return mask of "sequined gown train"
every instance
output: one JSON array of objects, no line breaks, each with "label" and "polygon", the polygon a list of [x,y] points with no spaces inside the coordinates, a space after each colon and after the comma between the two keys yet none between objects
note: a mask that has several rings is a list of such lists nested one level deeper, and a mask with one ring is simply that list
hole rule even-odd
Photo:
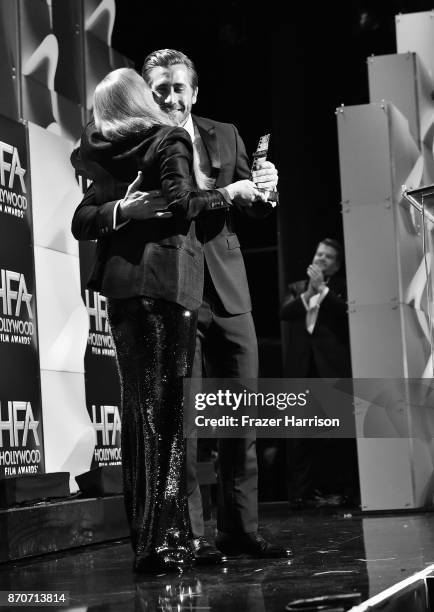
[{"label": "sequined gown train", "polygon": [[183,377],[190,376],[194,350],[197,313],[185,309],[174,303],[142,297],[123,299],[108,299],[108,314],[116,350],[122,389],[122,434],[121,441],[125,504],[131,532],[131,539],[136,558],[136,564],[148,560],[152,563],[155,556],[173,547],[182,550],[187,547],[188,527],[187,500],[185,486],[185,441],[183,435]]}]

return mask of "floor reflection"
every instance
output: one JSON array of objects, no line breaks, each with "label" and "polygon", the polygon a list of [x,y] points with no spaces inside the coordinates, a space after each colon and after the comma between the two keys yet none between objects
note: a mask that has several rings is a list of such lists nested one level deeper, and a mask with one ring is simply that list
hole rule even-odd
[{"label": "floor reflection", "polygon": [[224,567],[198,568],[182,575],[134,576],[132,569],[132,555],[128,541],[121,541],[17,563],[0,566],[0,590],[66,591],[70,593],[70,605],[61,610],[88,611],[152,611],[195,610],[265,612],[284,609],[288,602],[301,598],[360,592],[363,600],[434,562],[434,513],[395,516],[365,517],[345,513],[329,514],[324,512],[292,513],[284,506],[267,509],[262,516],[261,532],[294,550],[294,559],[265,561],[244,558],[230,559]]}]

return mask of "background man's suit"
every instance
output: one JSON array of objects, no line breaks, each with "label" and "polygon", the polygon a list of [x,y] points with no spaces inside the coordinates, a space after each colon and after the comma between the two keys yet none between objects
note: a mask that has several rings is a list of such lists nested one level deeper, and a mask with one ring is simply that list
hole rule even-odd
[{"label": "background man's suit", "polygon": [[[289,322],[288,356],[285,366],[285,376],[296,378],[344,378],[351,377],[351,367],[345,281],[341,278],[332,276],[328,282],[328,293],[321,303],[313,332],[309,333],[306,326],[306,308],[301,297],[308,287],[308,281],[298,281],[289,285],[281,307],[281,318]],[[348,495],[357,495],[357,462],[355,441],[351,439],[295,439],[288,440],[290,479],[290,487],[289,494],[292,501],[312,498],[316,488],[332,488],[333,492]]]},{"label": "background man's suit", "polygon": [[329,292],[321,303],[313,333],[309,333],[306,328],[306,309],[300,296],[307,290],[308,280],[298,281],[290,284],[281,307],[281,318],[290,322],[289,329],[289,347],[287,363],[285,365],[285,375],[296,378],[311,377],[333,378],[338,377],[351,377],[351,372],[346,297],[346,288],[344,280],[338,277],[331,277],[328,283]]}]

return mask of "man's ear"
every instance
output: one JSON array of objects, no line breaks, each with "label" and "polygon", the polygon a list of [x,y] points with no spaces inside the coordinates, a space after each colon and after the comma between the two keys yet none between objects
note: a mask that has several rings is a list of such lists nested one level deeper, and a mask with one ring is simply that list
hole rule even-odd
[{"label": "man's ear", "polygon": [[192,105],[196,103],[198,94],[198,88],[197,86],[193,93],[192,98]]}]

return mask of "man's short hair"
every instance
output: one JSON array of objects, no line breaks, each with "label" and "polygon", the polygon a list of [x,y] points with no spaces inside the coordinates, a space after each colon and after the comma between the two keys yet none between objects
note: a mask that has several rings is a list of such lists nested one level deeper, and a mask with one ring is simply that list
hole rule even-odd
[{"label": "man's short hair", "polygon": [[142,69],[142,76],[148,85],[150,85],[150,73],[153,68],[158,67],[168,68],[169,67],[176,64],[184,64],[190,73],[190,81],[191,87],[195,90],[198,86],[198,77],[196,69],[192,61],[182,52],[172,49],[161,49],[151,53],[145,58]]},{"label": "man's short hair", "polygon": [[336,240],[329,238],[325,238],[318,243],[318,247],[321,244],[325,245],[334,249],[337,255],[336,260],[337,260],[337,264],[340,266],[343,260],[343,249],[340,243]]}]

